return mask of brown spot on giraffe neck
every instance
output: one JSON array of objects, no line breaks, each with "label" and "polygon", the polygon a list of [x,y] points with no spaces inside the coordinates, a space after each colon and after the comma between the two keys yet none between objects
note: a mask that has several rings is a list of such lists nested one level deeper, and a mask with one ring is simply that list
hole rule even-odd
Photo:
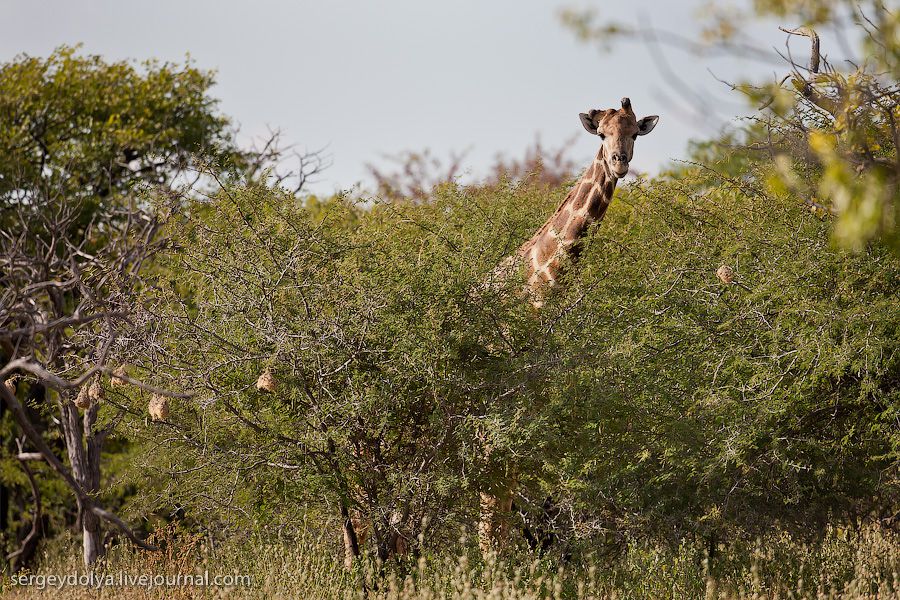
[{"label": "brown spot on giraffe neck", "polygon": [[585,235],[590,224],[602,219],[609,204],[612,200],[617,180],[609,171],[604,158],[604,150],[602,146],[590,170],[590,180],[587,171],[579,185],[590,185],[589,191],[582,205],[573,213],[578,217],[583,217],[583,220],[578,222],[578,227],[571,227],[571,234],[579,238]]},{"label": "brown spot on giraffe neck", "polygon": [[571,207],[573,211],[581,211],[589,201],[592,193],[592,185],[589,185],[589,182],[583,181],[576,189],[575,195],[573,197],[571,203]]},{"label": "brown spot on giraffe neck", "polygon": [[559,249],[559,244],[556,238],[552,235],[548,235],[540,240],[539,244],[534,247],[538,265],[546,265],[549,261]]},{"label": "brown spot on giraffe neck", "polygon": [[584,236],[587,227],[589,223],[586,215],[578,215],[570,220],[564,233],[566,240],[577,240]]},{"label": "brown spot on giraffe neck", "polygon": [[608,207],[612,200],[616,184],[616,179],[610,179],[602,183],[597,184],[597,191],[594,200],[588,208],[588,216],[593,221],[598,221],[603,218]]},{"label": "brown spot on giraffe neck", "polygon": [[572,212],[569,208],[564,206],[556,213],[551,222],[552,229],[558,232],[563,229],[571,218]]}]

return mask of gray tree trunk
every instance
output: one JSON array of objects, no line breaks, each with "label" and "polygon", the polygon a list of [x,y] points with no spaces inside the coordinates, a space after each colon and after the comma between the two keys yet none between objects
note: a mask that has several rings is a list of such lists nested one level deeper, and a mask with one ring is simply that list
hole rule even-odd
[{"label": "gray tree trunk", "polygon": [[[61,423],[73,476],[86,493],[93,496],[99,491],[100,469],[100,455],[103,437],[94,434],[93,429],[97,417],[98,405],[94,403],[80,415],[79,410],[69,399],[67,394],[63,394],[61,401]],[[99,518],[91,511],[82,511],[80,518],[83,540],[83,559],[86,567],[91,567],[102,554],[101,536],[102,530]]]}]

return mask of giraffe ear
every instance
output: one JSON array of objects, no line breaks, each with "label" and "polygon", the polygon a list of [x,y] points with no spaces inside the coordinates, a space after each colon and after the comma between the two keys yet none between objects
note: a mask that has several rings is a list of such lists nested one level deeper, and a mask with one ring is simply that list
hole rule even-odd
[{"label": "giraffe ear", "polygon": [[651,132],[655,127],[658,121],[659,117],[657,115],[653,115],[642,118],[638,123],[639,130],[637,135],[645,135]]},{"label": "giraffe ear", "polygon": [[582,123],[584,127],[588,132],[593,134],[598,135],[597,129],[598,125],[594,118],[594,117],[599,111],[595,110],[591,110],[587,113],[580,113],[579,115]]}]

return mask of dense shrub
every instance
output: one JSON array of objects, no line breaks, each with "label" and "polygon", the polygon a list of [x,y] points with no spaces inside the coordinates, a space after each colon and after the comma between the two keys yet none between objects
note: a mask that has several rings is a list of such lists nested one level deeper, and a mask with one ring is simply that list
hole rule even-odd
[{"label": "dense shrub", "polygon": [[[195,511],[232,512],[273,523],[306,510],[323,524],[349,510],[373,519],[379,546],[396,535],[419,547],[445,543],[476,520],[478,492],[518,477],[518,508],[535,515],[552,495],[557,531],[576,549],[578,539],[616,541],[632,534],[654,534],[669,539],[749,533],[776,525],[805,531],[829,518],[887,517],[893,507],[898,365],[898,258],[879,246],[853,255],[829,245],[829,219],[792,200],[762,192],[751,177],[732,179],[704,170],[687,170],[674,177],[622,187],[607,217],[585,242],[585,251],[539,313],[518,295],[519,282],[490,286],[492,269],[548,215],[561,193],[519,185],[438,188],[428,202],[357,204],[342,198],[307,208],[295,198],[263,187],[231,187],[210,201],[184,207],[175,226],[169,271],[148,299],[156,342],[152,356],[133,358],[166,385],[196,392],[192,403],[176,407],[162,472],[170,492]],[[275,394],[258,391],[253,383],[268,368],[280,386]],[[723,263],[733,268],[735,280],[726,285],[715,274]]]}]

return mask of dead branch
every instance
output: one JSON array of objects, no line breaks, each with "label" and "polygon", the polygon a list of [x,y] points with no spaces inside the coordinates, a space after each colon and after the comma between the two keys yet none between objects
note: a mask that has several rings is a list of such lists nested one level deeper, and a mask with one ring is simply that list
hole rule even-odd
[{"label": "dead branch", "polygon": [[16,455],[16,459],[23,462],[28,461],[39,461],[43,460],[43,456],[37,452],[20,452]]},{"label": "dead branch", "polygon": [[62,478],[75,495],[80,510],[88,510],[120,529],[134,544],[146,550],[157,551],[159,548],[141,540],[122,520],[112,513],[106,510],[87,494],[68,470],[47,445],[40,433],[35,429],[17,398],[6,386],[0,386],[0,395],[10,410],[16,423],[30,442],[58,475]]},{"label": "dead branch", "polygon": [[42,529],[42,508],[40,492],[33,474],[26,461],[34,460],[36,454],[38,461],[42,458],[39,453],[28,453],[22,452],[23,440],[16,439],[20,451],[17,458],[29,481],[32,494],[33,509],[31,530],[22,541],[19,549],[8,554],[6,558],[11,564],[12,573],[18,572],[30,559],[33,555],[39,540],[43,533]]},{"label": "dead branch", "polygon": [[789,29],[779,26],[780,30],[790,35],[795,35],[807,37],[811,40],[811,52],[808,69],[810,73],[818,73],[820,64],[820,39],[817,33],[809,27],[803,26],[793,29]]},{"label": "dead branch", "polygon": [[[7,363],[0,371],[0,377],[19,371],[25,371],[31,373],[49,384],[56,389],[72,389],[82,385],[97,373],[112,374],[113,369],[108,366],[96,365],[88,369],[80,376],[73,380],[67,380],[49,371],[40,365],[25,358],[18,358]],[[177,398],[189,398],[193,396],[192,392],[181,393],[150,385],[121,373],[115,377],[146,391],[168,397]]]}]

